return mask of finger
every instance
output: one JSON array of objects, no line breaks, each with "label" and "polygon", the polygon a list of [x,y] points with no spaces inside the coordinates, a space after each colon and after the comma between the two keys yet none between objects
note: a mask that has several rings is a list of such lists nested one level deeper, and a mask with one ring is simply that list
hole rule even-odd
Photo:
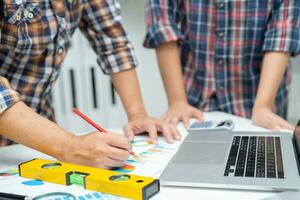
[{"label": "finger", "polygon": [[99,163],[96,162],[92,164],[86,164],[84,165],[91,166],[96,168],[100,168],[109,169],[112,167],[107,166],[106,163],[99,162]]},{"label": "finger", "polygon": [[147,131],[148,131],[150,139],[153,143],[154,144],[158,143],[157,142],[157,130],[155,126],[154,125],[150,125]]},{"label": "finger", "polygon": [[124,133],[126,138],[127,137],[128,140],[131,141],[133,140],[135,134],[134,133],[130,125],[126,125],[124,128]]},{"label": "finger", "polygon": [[278,122],[280,126],[281,130],[282,129],[294,130],[296,128],[294,126],[289,123],[285,120],[279,117],[279,121]]},{"label": "finger", "polygon": [[277,131],[275,132],[280,131],[281,127],[276,124],[272,125],[270,129],[273,131]]},{"label": "finger", "polygon": [[123,161],[127,160],[130,154],[129,155],[129,151],[123,149],[115,148],[117,147],[108,146],[108,149],[107,154],[108,154],[110,158]]},{"label": "finger", "polygon": [[171,119],[172,118],[168,117],[163,120],[162,121],[166,123],[171,123]]},{"label": "finger", "polygon": [[106,164],[107,162],[106,166],[110,167],[108,168],[117,167],[121,167],[125,165],[125,162],[121,160],[117,160],[109,157],[109,159],[108,157]]},{"label": "finger", "polygon": [[109,134],[107,138],[107,141],[108,145],[123,149],[124,149],[128,151],[131,149],[131,146],[128,139],[124,136],[115,134]]},{"label": "finger", "polygon": [[269,118],[269,125],[271,130],[274,131],[280,131],[282,129],[286,129],[293,130],[294,128],[294,127],[282,118],[275,114],[272,114],[272,117]]},{"label": "finger", "polygon": [[294,127],[293,125],[289,123],[284,123],[286,124],[282,126],[281,125],[282,129],[293,130],[295,129],[295,125]]},{"label": "finger", "polygon": [[109,169],[110,167],[108,165],[110,158],[105,155],[102,156],[97,159],[94,159],[94,163],[92,165],[88,165],[88,166],[92,166],[98,168],[102,168]]},{"label": "finger", "polygon": [[177,117],[173,117],[170,121],[170,123],[174,125],[174,126],[178,126],[177,125],[179,122],[179,118]]},{"label": "finger", "polygon": [[161,120],[167,123],[170,123],[171,119],[168,115],[165,114],[164,117],[161,118]]},{"label": "finger", "polygon": [[259,118],[255,116],[253,116],[252,119],[252,123],[257,126],[259,126],[272,130],[276,128],[277,127],[273,125],[272,121],[269,116],[261,116],[265,119],[263,120],[262,120]]},{"label": "finger", "polygon": [[162,120],[166,120],[164,119],[168,118],[168,114],[166,113],[164,114],[159,118]]},{"label": "finger", "polygon": [[269,119],[267,122],[265,127],[273,131],[280,131],[280,127],[278,123],[274,120]]},{"label": "finger", "polygon": [[172,133],[170,129],[170,126],[166,123],[167,124],[162,124],[161,127],[162,133],[166,139],[166,140],[168,143],[172,143],[174,142]]},{"label": "finger", "polygon": [[196,118],[199,122],[203,121],[204,119],[203,113],[199,110],[197,109],[193,109],[192,113],[192,117]]},{"label": "finger", "polygon": [[171,133],[172,133],[174,139],[178,141],[181,140],[181,135],[179,131],[178,130],[174,125],[170,124]]},{"label": "finger", "polygon": [[189,124],[189,120],[190,120],[188,116],[184,116],[182,117],[182,121],[183,123],[185,128],[188,128]]},{"label": "finger", "polygon": [[280,126],[276,123],[269,121],[264,127],[272,131],[280,131]]}]

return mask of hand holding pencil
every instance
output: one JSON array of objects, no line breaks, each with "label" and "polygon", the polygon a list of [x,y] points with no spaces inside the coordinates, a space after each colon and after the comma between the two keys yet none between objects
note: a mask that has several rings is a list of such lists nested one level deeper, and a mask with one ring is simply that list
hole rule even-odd
[{"label": "hand holding pencil", "polygon": [[[99,146],[94,148],[95,153],[98,149],[99,158],[95,157],[96,158],[91,158],[91,162],[95,162],[102,163],[100,167],[104,167],[106,168],[122,166],[129,156],[129,154],[136,156],[131,150],[131,146],[128,139],[121,135],[117,134],[110,133],[87,117],[87,116],[78,110],[79,109],[74,108],[73,111],[75,113],[91,125],[96,128],[99,132],[95,132],[87,134],[88,135],[78,136],[82,139],[74,146],[83,145],[90,142],[92,144],[97,142]],[[81,152],[77,152],[85,154],[88,153]],[[87,165],[93,165],[92,163]],[[101,151],[103,151],[102,153],[101,155]]]},{"label": "hand holding pencil", "polygon": [[[64,162],[73,163],[95,167],[104,168],[120,167],[123,166],[130,155],[131,150],[131,146],[128,139],[126,137],[119,134],[111,133],[106,133],[107,131],[100,126],[93,122],[89,119],[89,123],[96,127],[97,131],[83,135],[74,135],[70,134],[69,141],[64,147],[56,147],[64,152],[56,158]],[[82,112],[80,117],[84,117],[86,122],[88,118]],[[74,108],[74,112],[77,111],[77,114],[81,112]]]},{"label": "hand holding pencil", "polygon": [[121,135],[112,133],[108,134],[100,133],[98,131],[78,136],[74,134],[70,140],[70,144],[65,147],[65,156],[62,158],[57,158],[63,162],[74,163],[89,166],[109,169],[110,168],[123,166],[130,155],[131,146],[127,138]]}]

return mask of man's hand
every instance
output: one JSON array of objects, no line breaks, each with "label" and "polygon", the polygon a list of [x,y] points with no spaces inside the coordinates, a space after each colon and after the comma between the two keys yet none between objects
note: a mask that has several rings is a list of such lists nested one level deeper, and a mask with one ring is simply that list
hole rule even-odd
[{"label": "man's hand", "polygon": [[170,105],[168,111],[162,116],[162,120],[168,123],[170,123],[174,125],[175,127],[181,120],[186,128],[189,126],[189,121],[191,118],[195,118],[200,121],[203,121],[203,116],[202,112],[192,106],[191,106],[186,102],[177,102]]},{"label": "man's hand", "polygon": [[271,109],[267,107],[260,107],[258,108],[254,108],[252,114],[252,121],[254,125],[260,126],[264,127],[273,131],[278,131],[281,129],[295,130],[294,129],[295,127],[294,126],[290,124],[282,118],[273,113]]},{"label": "man's hand", "polygon": [[104,168],[119,167],[124,165],[124,161],[129,157],[129,153],[131,150],[131,146],[128,139],[123,136],[117,134],[109,133],[104,133],[94,132],[86,135],[78,136],[72,135],[68,144],[64,150],[62,157],[57,158],[62,161],[67,162],[96,167]]},{"label": "man's hand", "polygon": [[123,165],[125,160],[129,157],[129,153],[131,149],[131,146],[128,139],[123,136],[111,133],[102,133],[96,132],[81,136],[74,135],[64,130],[54,123],[39,115],[33,111],[22,102],[20,101],[3,113],[0,117],[0,134],[2,134],[6,137],[16,142],[20,143],[54,157],[61,161],[97,167],[109,168]]},{"label": "man's hand", "polygon": [[148,132],[151,140],[154,143],[158,142],[157,141],[157,137],[159,131],[160,132],[165,136],[167,142],[172,143],[176,140],[180,140],[181,136],[179,132],[177,131],[176,127],[168,123],[162,121],[155,118],[152,118],[145,115],[137,115],[129,119],[129,121],[127,125],[125,125],[124,130],[126,136],[129,140],[133,140],[134,135],[139,134],[146,132]]}]

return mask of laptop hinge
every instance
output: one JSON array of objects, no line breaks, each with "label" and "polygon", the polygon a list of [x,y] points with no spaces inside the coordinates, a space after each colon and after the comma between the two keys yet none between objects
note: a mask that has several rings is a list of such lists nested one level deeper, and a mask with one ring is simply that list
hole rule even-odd
[{"label": "laptop hinge", "polygon": [[300,141],[297,141],[296,137],[294,135],[293,142],[292,141],[294,149],[295,154],[294,154],[295,156],[298,169],[299,175],[300,177],[300,148],[299,150],[300,145]]}]

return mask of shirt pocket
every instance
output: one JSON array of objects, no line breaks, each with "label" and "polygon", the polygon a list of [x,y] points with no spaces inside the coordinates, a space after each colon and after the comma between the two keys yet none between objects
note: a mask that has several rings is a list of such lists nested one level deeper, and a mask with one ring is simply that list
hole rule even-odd
[{"label": "shirt pocket", "polygon": [[58,31],[56,19],[52,10],[51,10],[49,1],[45,0],[42,1],[38,0],[29,0],[25,1],[19,0],[5,0],[5,18],[1,22],[1,44],[7,48],[12,49],[18,54],[35,55],[41,55],[49,46],[53,41]]}]

